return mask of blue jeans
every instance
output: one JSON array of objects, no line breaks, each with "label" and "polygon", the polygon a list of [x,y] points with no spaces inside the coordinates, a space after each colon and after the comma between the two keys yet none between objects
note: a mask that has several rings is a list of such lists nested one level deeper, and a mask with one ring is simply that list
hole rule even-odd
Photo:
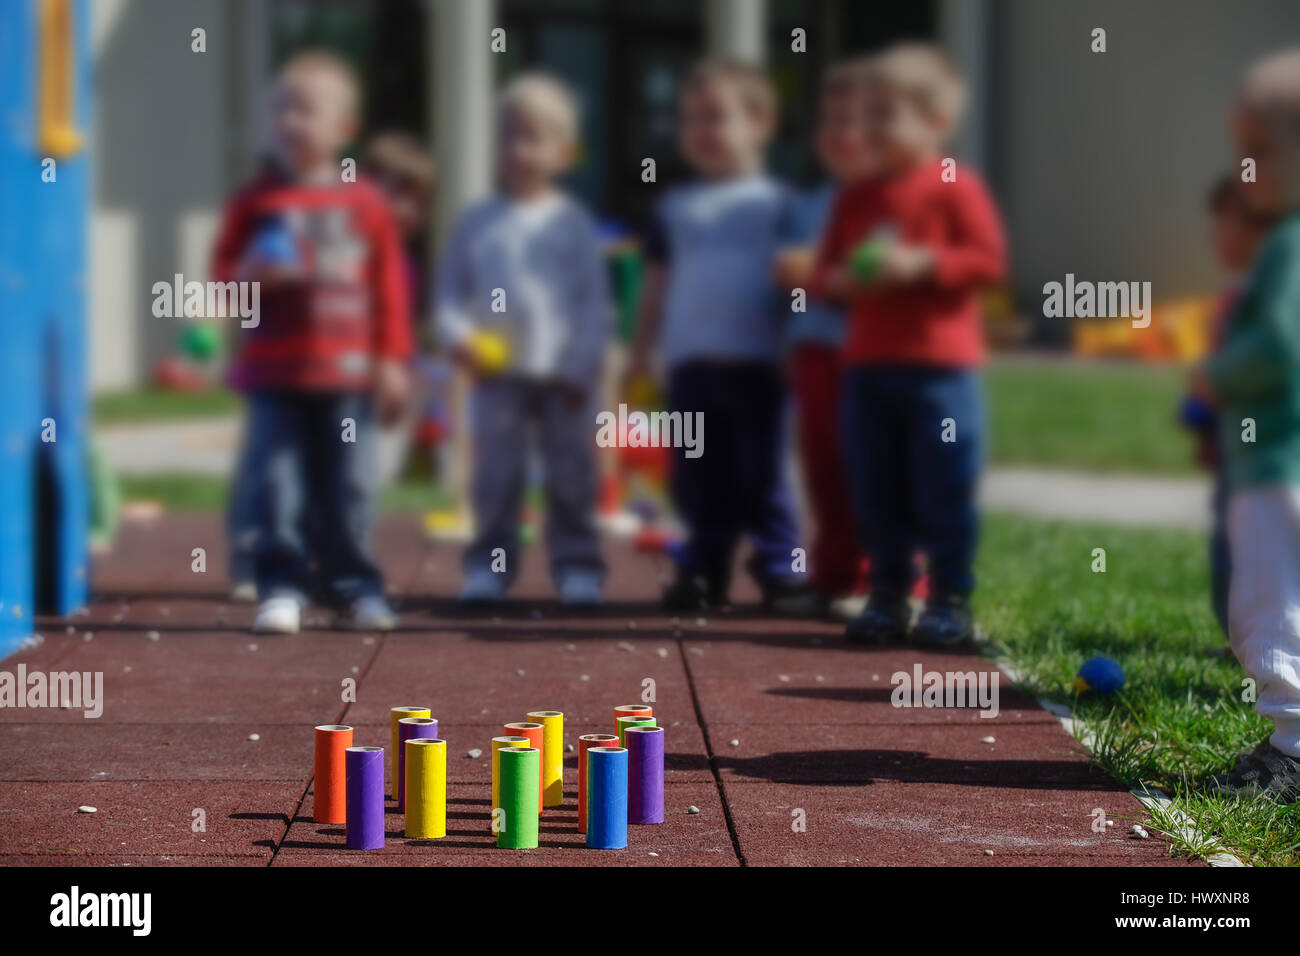
[{"label": "blue jeans", "polygon": [[[260,597],[291,596],[305,602],[314,591],[320,591],[327,600],[343,605],[365,596],[382,594],[383,579],[369,552],[367,542],[374,518],[377,490],[373,416],[369,397],[363,394],[260,391],[250,396],[245,474],[238,479],[249,483],[243,492],[259,502],[264,524],[258,537],[255,568]],[[355,422],[355,442],[344,441],[344,418]]]},{"label": "blue jeans", "polygon": [[920,549],[927,556],[932,592],[937,596],[967,596],[974,588],[973,564],[979,525],[975,496],[984,450],[984,415],[981,383],[977,371],[913,365],[852,367],[845,374],[842,412],[843,446],[862,547],[871,560],[871,587],[907,594],[914,583],[913,551]]},{"label": "blue jeans", "polygon": [[748,570],[760,584],[793,577],[793,550],[799,546],[797,522],[786,480],[785,395],[777,368],[768,364],[695,361],[681,364],[670,371],[668,407],[685,415],[702,412],[705,426],[702,456],[688,459],[683,448],[673,449],[671,485],[675,505],[690,533],[679,561],[683,569],[706,576],[713,584],[725,587],[729,580],[733,555],[743,533],[749,536],[753,548]]}]

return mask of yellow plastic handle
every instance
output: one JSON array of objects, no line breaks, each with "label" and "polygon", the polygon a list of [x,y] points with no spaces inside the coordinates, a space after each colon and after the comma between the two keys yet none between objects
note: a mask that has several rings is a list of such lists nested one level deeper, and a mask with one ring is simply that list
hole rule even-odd
[{"label": "yellow plastic handle", "polygon": [[44,155],[59,158],[70,156],[82,149],[85,140],[75,125],[76,60],[72,0],[40,0],[40,69],[38,145]]}]

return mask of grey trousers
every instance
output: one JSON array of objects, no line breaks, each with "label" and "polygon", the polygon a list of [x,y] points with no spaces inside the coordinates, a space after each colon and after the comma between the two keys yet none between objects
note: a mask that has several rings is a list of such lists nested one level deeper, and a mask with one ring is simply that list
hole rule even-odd
[{"label": "grey trousers", "polygon": [[492,568],[494,559],[504,555],[506,582],[514,581],[520,559],[520,522],[531,456],[535,451],[544,471],[547,548],[552,578],[558,582],[570,570],[604,573],[595,523],[596,492],[594,387],[587,400],[574,403],[570,395],[555,384],[510,376],[483,378],[472,390],[470,412],[475,464],[471,485],[476,534],[463,559],[466,574]]}]

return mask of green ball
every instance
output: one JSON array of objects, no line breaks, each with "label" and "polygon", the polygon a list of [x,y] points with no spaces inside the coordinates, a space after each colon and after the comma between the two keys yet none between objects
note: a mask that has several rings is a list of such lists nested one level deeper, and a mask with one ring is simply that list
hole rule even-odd
[{"label": "green ball", "polygon": [[221,335],[216,325],[208,323],[191,324],[183,330],[181,338],[181,347],[184,355],[197,361],[206,361],[211,359],[219,353],[221,348]]},{"label": "green ball", "polygon": [[869,281],[874,278],[882,265],[884,256],[889,246],[888,240],[877,237],[862,242],[852,252],[849,263],[849,268],[854,277],[863,281]]}]

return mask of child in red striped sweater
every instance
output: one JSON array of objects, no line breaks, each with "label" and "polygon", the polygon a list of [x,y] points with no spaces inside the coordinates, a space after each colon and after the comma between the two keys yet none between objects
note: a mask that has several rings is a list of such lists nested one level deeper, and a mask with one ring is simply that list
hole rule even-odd
[{"label": "child in red striped sweater", "polygon": [[375,422],[399,415],[407,390],[407,362],[413,350],[401,238],[380,191],[366,181],[345,180],[339,153],[356,133],[358,88],[347,64],[329,54],[314,52],[295,55],[280,72],[274,96],[273,165],[229,201],[212,268],[216,280],[259,282],[261,310],[256,322],[238,332],[241,338],[232,375],[234,385],[248,395],[248,425],[236,491],[250,495],[257,516],[256,585],[261,604],[253,628],[262,632],[296,633],[301,609],[314,591],[345,610],[353,627],[386,630],[397,623],[384,599],[382,578],[366,547],[377,492],[374,468]]}]

